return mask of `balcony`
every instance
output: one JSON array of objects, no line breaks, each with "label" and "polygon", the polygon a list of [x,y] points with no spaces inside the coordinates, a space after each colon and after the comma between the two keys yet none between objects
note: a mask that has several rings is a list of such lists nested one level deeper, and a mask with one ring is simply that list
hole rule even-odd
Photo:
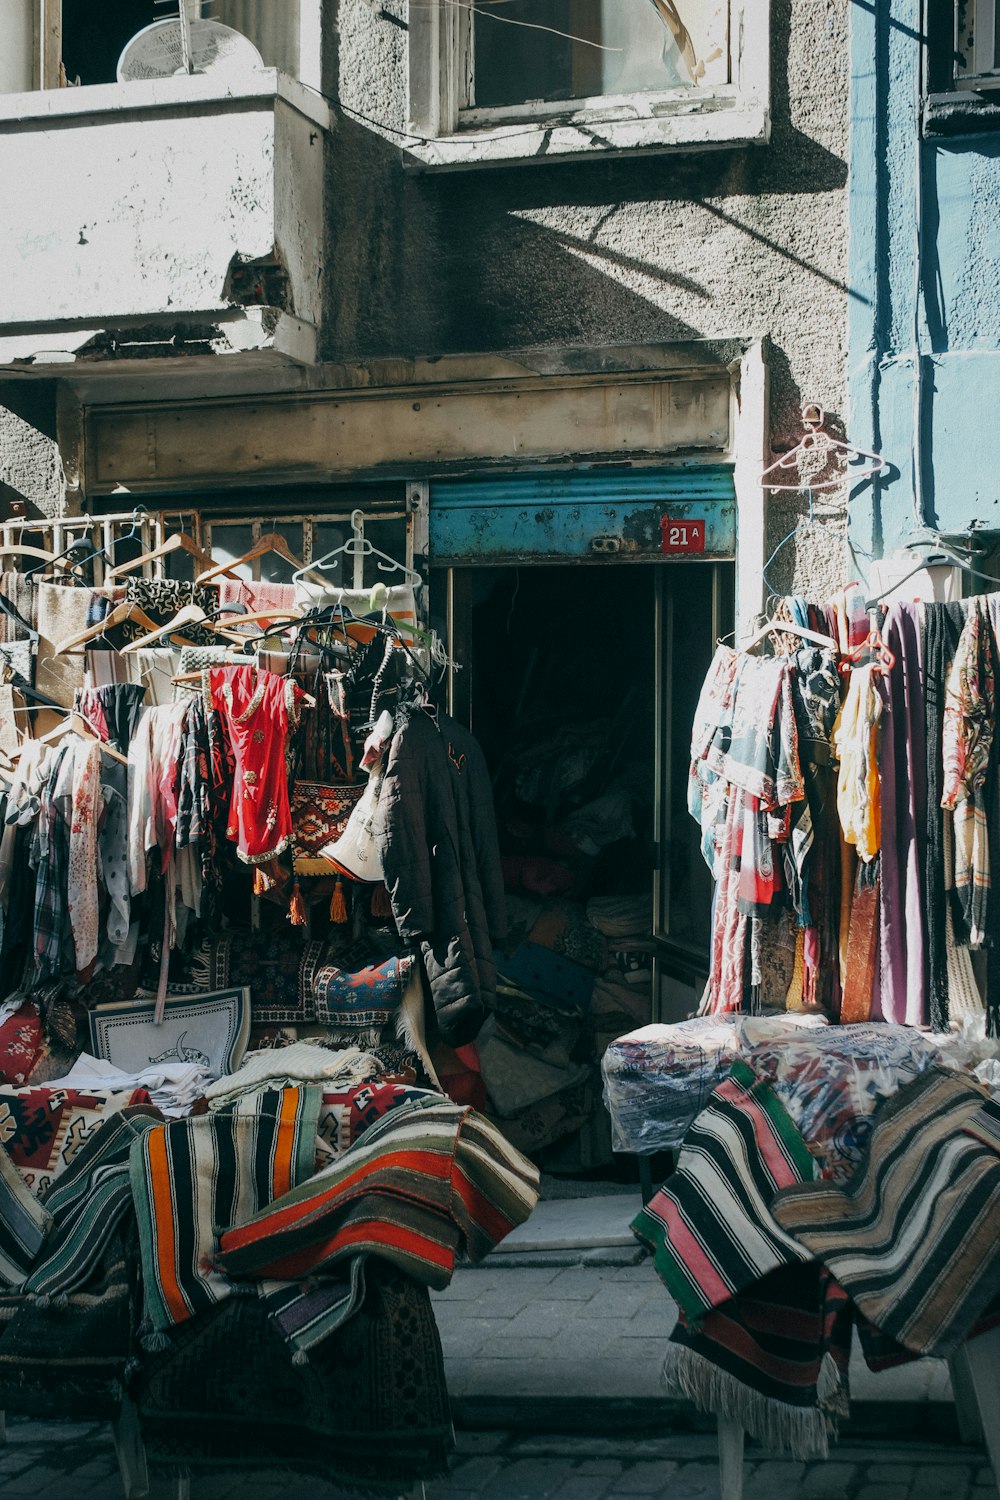
[{"label": "balcony", "polygon": [[93,378],[104,372],[169,381],[179,369],[261,370],[315,362],[323,299],[324,140],[334,121],[322,97],[275,69],[257,69],[234,87],[205,75],[0,96],[0,176],[5,188],[0,226],[0,370]]}]

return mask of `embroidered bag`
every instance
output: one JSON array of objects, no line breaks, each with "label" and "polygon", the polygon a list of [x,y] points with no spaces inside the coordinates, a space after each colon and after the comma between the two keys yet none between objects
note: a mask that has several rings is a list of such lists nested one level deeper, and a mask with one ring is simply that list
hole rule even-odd
[{"label": "embroidered bag", "polygon": [[350,817],[366,789],[363,785],[340,785],[307,780],[296,780],[293,784],[291,799],[293,838],[293,868],[297,875],[329,875],[335,872],[333,862],[322,852],[326,846],[336,842],[345,832]]}]

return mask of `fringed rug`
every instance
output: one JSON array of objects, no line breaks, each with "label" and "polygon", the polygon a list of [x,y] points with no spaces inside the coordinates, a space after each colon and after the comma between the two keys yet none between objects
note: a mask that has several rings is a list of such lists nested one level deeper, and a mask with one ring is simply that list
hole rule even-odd
[{"label": "fringed rug", "polygon": [[654,1251],[655,1268],[689,1321],[695,1323],[712,1309],[783,1265],[810,1259],[812,1254],[775,1223],[769,1209],[777,1189],[812,1180],[815,1166],[806,1145],[770,1087],[743,1062],[736,1062],[689,1130],[680,1153],[676,1172],[632,1222],[633,1233]]},{"label": "fringed rug", "polygon": [[678,1323],[668,1345],[662,1377],[668,1394],[690,1400],[701,1410],[734,1420],[771,1452],[788,1452],[801,1461],[826,1457],[837,1419],[847,1411],[846,1379],[850,1348],[852,1310],[846,1294],[829,1274],[814,1264],[784,1267],[707,1315],[696,1331]]},{"label": "fringed rug", "polygon": [[133,1295],[135,1272],[129,1234],[120,1227],[112,1236],[86,1288],[56,1299],[23,1296],[0,1298],[0,1407],[8,1413],[38,1418],[84,1421],[110,1421],[118,1416],[136,1314]]},{"label": "fringed rug", "polygon": [[418,1481],[444,1477],[453,1438],[440,1342],[427,1291],[391,1269],[372,1265],[361,1310],[304,1363],[296,1364],[256,1298],[234,1298],[179,1328],[170,1352],[146,1357],[134,1388],[147,1455],[152,1464],[200,1468],[243,1466],[320,1474],[331,1483],[352,1491],[374,1489],[397,1496]]},{"label": "fringed rug", "polygon": [[413,959],[392,957],[380,965],[366,967],[354,972],[327,964],[317,967],[313,976],[312,989],[316,1022],[329,1028],[332,1034],[331,1040],[364,1048],[378,1045],[387,1029],[392,1027],[399,1013],[405,987],[409,981],[413,965]]},{"label": "fringed rug", "polygon": [[307,1024],[316,1019],[313,995],[313,977],[326,949],[326,943],[306,940],[295,930],[229,933],[204,945],[193,957],[188,978],[194,989],[213,989],[234,986],[250,988],[252,1024]]},{"label": "fringed rug", "polygon": [[119,1092],[93,1091],[28,1086],[20,1089],[0,1087],[0,1141],[36,1195],[42,1196],[69,1166],[91,1134],[110,1117],[130,1105],[150,1102],[145,1089]]},{"label": "fringed rug", "polygon": [[859,1308],[875,1326],[915,1353],[947,1358],[996,1295],[1000,1265],[1000,1113],[974,1082],[936,1068],[904,1087],[876,1115],[866,1163],[846,1189],[822,1181],[789,1189],[774,1202],[774,1218],[837,1277]]}]

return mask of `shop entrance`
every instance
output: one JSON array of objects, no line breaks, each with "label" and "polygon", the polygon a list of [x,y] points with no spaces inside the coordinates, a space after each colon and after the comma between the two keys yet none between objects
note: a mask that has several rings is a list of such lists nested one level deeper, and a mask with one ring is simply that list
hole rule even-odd
[{"label": "shop entrance", "polygon": [[693,823],[685,809],[691,724],[699,690],[718,637],[731,629],[732,565],[728,563],[611,563],[482,565],[448,569],[446,598],[441,599],[452,654],[451,710],[475,732],[486,755],[493,783],[508,905],[509,935],[499,955],[498,1007],[476,1046],[487,1110],[513,1142],[556,1177],[596,1179],[628,1176],[632,1165],[614,1157],[601,1093],[600,1058],[611,1039],[655,1019],[678,1019],[695,1007],[708,970],[711,888]]}]

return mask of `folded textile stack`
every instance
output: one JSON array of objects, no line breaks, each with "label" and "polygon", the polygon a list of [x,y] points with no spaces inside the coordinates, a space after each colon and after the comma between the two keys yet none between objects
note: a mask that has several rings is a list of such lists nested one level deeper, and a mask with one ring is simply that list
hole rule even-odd
[{"label": "folded textile stack", "polygon": [[335,1051],[305,1042],[296,1042],[290,1046],[248,1054],[239,1070],[210,1084],[204,1092],[211,1108],[216,1109],[244,1095],[252,1095],[264,1088],[277,1088],[307,1082],[344,1084],[365,1082],[382,1072],[382,1065],[376,1058],[354,1047]]},{"label": "folded textile stack", "polygon": [[126,1091],[145,1090],[151,1103],[166,1118],[180,1118],[189,1115],[196,1102],[204,1096],[211,1081],[211,1074],[197,1063],[167,1062],[156,1063],[139,1072],[130,1074],[102,1059],[82,1053],[71,1070],[61,1079],[50,1081],[46,1087]]}]

